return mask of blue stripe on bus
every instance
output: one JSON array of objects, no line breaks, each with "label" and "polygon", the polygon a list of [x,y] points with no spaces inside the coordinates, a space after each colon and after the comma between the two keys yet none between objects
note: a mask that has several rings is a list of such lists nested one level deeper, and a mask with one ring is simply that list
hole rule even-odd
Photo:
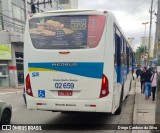
[{"label": "blue stripe on bus", "polygon": [[117,72],[116,70],[117,74],[117,82],[120,83],[121,83],[121,67],[119,66],[117,66]]},{"label": "blue stripe on bus", "polygon": [[[89,63],[85,62],[77,62],[79,63],[75,62],[55,62],[51,63],[28,63],[28,67],[31,68],[38,68],[47,69],[52,71],[53,70],[64,72],[65,72],[78,75],[92,78],[96,78],[101,79],[103,74],[103,69],[104,63],[100,62],[93,62]],[[61,66],[56,66],[56,64],[63,64],[63,65],[63,66],[59,65]],[[70,66],[68,66],[64,65],[65,64],[70,64]]]},{"label": "blue stripe on bus", "polygon": [[130,68],[124,67],[120,66],[122,67],[118,66],[116,66],[115,68],[117,75],[117,83],[119,83],[124,84],[127,79],[128,69]]}]

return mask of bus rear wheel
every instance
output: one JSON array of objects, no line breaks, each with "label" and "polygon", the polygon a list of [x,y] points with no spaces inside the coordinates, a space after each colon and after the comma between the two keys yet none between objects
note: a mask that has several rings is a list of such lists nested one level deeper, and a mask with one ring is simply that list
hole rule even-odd
[{"label": "bus rear wheel", "polygon": [[115,115],[120,115],[122,110],[122,106],[123,96],[123,91],[122,91],[120,99],[120,103],[118,108],[117,109],[115,113]]}]

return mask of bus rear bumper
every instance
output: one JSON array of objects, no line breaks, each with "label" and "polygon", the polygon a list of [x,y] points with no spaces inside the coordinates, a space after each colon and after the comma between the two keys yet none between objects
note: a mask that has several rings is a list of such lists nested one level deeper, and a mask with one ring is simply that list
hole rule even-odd
[{"label": "bus rear bumper", "polygon": [[68,99],[70,100],[62,99],[45,99],[39,98],[27,97],[27,108],[30,109],[42,110],[57,111],[67,111],[84,112],[106,112],[111,113],[112,109],[112,101],[108,99],[112,99],[110,98],[105,98],[93,100],[82,100]]}]

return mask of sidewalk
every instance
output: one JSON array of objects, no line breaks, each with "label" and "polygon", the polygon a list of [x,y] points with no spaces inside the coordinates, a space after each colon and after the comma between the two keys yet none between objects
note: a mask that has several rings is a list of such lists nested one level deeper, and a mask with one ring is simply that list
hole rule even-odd
[{"label": "sidewalk", "polygon": [[0,95],[7,94],[16,94],[24,92],[23,91],[23,87],[16,89],[18,88],[6,87],[8,88],[4,87],[0,87]]},{"label": "sidewalk", "polygon": [[[139,79],[136,79],[136,87],[135,94],[136,92],[135,99],[134,111],[133,118],[133,124],[155,124],[155,103],[152,102],[152,97],[149,98],[151,99],[145,100],[145,94],[142,94],[141,91],[141,85]],[[133,130],[132,133],[151,133],[151,131],[147,130]]]}]

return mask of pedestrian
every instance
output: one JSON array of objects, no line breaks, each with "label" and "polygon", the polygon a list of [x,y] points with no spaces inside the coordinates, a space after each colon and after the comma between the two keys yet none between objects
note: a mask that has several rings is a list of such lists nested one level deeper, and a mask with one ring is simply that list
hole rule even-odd
[{"label": "pedestrian", "polygon": [[144,93],[144,89],[145,77],[146,69],[148,68],[144,67],[142,71],[140,76],[141,86],[141,93]]},{"label": "pedestrian", "polygon": [[137,70],[136,69],[136,73],[137,79],[141,74],[142,72],[139,66]]},{"label": "pedestrian", "polygon": [[152,76],[151,78],[152,84],[152,101],[155,102],[155,98],[156,86],[157,76],[157,72],[155,71]]},{"label": "pedestrian", "polygon": [[147,69],[147,70],[145,74],[145,99],[148,100],[146,99],[150,98],[151,92],[151,76],[152,78],[151,68]]}]

